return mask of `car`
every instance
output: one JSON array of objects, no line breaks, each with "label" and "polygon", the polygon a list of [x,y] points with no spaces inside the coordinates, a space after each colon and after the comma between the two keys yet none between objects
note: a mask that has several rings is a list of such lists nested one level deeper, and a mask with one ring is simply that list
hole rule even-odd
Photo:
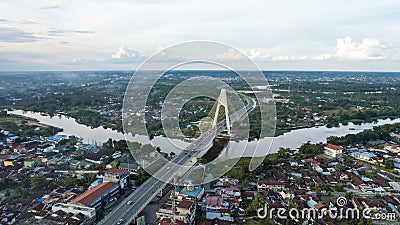
[{"label": "car", "polygon": [[118,225],[123,223],[125,221],[123,219],[119,219],[117,223]]},{"label": "car", "polygon": [[131,200],[126,203],[129,205],[131,205],[133,202]]}]

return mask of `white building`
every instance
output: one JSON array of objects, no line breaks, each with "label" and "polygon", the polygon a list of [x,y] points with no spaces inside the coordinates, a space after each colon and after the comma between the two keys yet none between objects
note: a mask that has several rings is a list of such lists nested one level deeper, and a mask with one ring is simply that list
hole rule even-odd
[{"label": "white building", "polygon": [[324,152],[325,154],[334,158],[340,157],[341,156],[343,152],[343,148],[342,146],[338,146],[331,144],[327,144],[324,148]]},{"label": "white building", "polygon": [[82,214],[87,218],[88,223],[95,220],[96,213],[95,208],[93,208],[72,204],[56,203],[56,204],[52,206],[52,212],[56,212],[60,210],[66,213],[71,213],[75,215]]},{"label": "white building", "polygon": [[109,169],[105,171],[104,170],[104,175],[99,177],[103,178],[103,181],[106,182],[111,182],[118,183],[122,189],[126,187],[129,187],[129,178],[130,172],[122,169],[112,168]]}]

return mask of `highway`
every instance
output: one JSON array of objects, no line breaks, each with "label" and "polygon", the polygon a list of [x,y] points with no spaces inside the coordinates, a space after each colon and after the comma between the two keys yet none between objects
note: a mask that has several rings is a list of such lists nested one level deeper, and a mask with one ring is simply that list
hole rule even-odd
[{"label": "highway", "polygon": [[[140,186],[107,215],[99,224],[109,225],[116,224],[120,221],[123,221],[119,224],[128,224],[134,220],[147,205],[167,183],[172,183],[173,179],[178,177],[178,175],[184,175],[189,168],[188,166],[186,171],[181,171],[181,167],[191,161],[200,151],[209,146],[217,135],[226,129],[226,122],[224,119],[214,127],[204,133],[170,161],[161,168]],[[229,116],[232,123],[241,120],[249,112],[255,108],[256,104],[254,100],[247,98],[247,105],[238,111]]]}]

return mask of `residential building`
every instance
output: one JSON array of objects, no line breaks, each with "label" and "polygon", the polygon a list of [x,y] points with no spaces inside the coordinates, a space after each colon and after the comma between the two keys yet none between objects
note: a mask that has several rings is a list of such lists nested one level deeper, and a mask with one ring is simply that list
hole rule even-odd
[{"label": "residential building", "polygon": [[108,169],[103,172],[103,175],[99,176],[99,177],[103,178],[104,183],[105,182],[113,182],[119,184],[121,188],[122,189],[126,187],[129,187],[129,178],[130,172],[122,169],[113,168],[109,168],[111,169]]},{"label": "residential building", "polygon": [[95,208],[87,207],[74,204],[68,204],[60,203],[56,203],[56,204],[52,206],[52,211],[55,212],[59,211],[60,210],[66,213],[71,213],[75,216],[79,214],[83,214],[87,219],[86,222],[87,224],[91,224],[95,220],[96,212]]},{"label": "residential building", "polygon": [[327,144],[324,148],[324,152],[325,154],[334,158],[340,157],[341,156],[343,152],[343,148],[342,146],[338,146],[331,144]]},{"label": "residential building", "polygon": [[258,192],[271,190],[276,191],[281,191],[285,189],[285,183],[282,181],[266,180],[262,180],[257,182],[257,188]]}]

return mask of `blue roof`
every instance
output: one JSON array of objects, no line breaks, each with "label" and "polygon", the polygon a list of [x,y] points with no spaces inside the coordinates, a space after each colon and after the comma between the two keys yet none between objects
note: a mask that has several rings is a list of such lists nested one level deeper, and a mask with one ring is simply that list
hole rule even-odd
[{"label": "blue roof", "polygon": [[59,142],[59,141],[67,138],[67,135],[65,135],[59,134],[61,135],[57,135],[46,138],[49,142],[50,141]]},{"label": "blue roof", "polygon": [[195,187],[193,191],[188,191],[185,186],[180,192],[180,194],[186,195],[192,197],[198,197],[199,195],[203,190],[203,188],[201,187]]},{"label": "blue roof", "polygon": [[102,183],[103,182],[103,178],[100,178],[98,179],[93,182],[92,182],[90,186],[96,186]]},{"label": "blue roof", "polygon": [[372,158],[377,156],[373,153],[371,152],[353,152],[355,153],[351,153],[351,155],[356,157],[361,156],[368,158]]}]

